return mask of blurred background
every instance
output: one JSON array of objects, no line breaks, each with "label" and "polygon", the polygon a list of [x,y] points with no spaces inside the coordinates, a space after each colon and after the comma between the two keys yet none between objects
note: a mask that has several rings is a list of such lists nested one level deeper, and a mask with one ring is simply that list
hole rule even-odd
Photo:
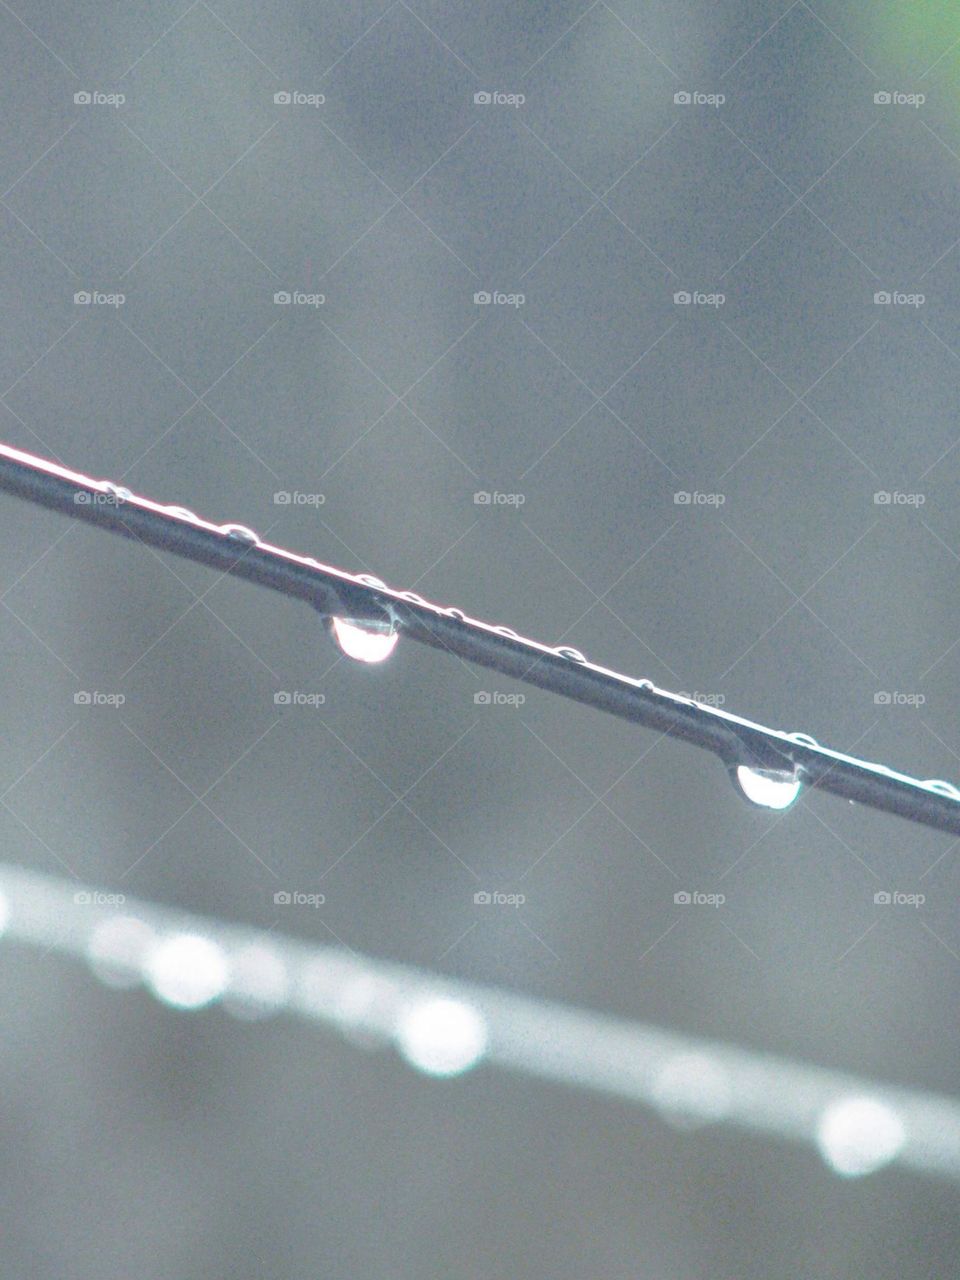
[{"label": "blurred background", "polygon": [[[439,601],[749,716],[925,778],[960,776],[955,690],[960,654],[960,310],[960,16],[944,3],[586,2],[462,5],[440,0],[323,4],[164,0],[140,5],[14,1],[1,7],[0,433],[9,443]],[[951,837],[814,794],[781,816],[749,809],[711,756],[409,643],[375,669],[342,658],[309,608],[2,497],[0,839],[3,861],[297,938],[946,1094],[957,1088],[960,855]],[[79,965],[10,944],[0,952],[3,1272],[17,1277],[294,1277],[917,1278],[950,1274],[960,1245],[955,1188],[896,1169],[845,1182],[807,1150],[715,1128],[688,1134],[625,1104],[485,1069],[444,1082],[292,1019],[246,1025],[219,1009],[178,1014],[140,991],[110,992]],[[722,909],[674,905],[678,890],[724,894]],[[874,905],[877,891],[924,894],[922,908]],[[273,902],[278,891],[325,895],[323,908]],[[525,895],[521,908],[473,902],[479,891]]]}]

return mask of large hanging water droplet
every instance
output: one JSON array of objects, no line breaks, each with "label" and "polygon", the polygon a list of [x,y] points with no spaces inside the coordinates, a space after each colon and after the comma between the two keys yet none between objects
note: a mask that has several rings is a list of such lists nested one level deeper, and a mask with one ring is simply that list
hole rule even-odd
[{"label": "large hanging water droplet", "polygon": [[395,623],[389,620],[377,621],[349,619],[336,616],[331,618],[331,626],[336,641],[344,654],[357,661],[369,663],[378,663],[387,659],[395,649],[399,638]]},{"label": "large hanging water droplet", "polygon": [[789,807],[798,797],[802,788],[802,782],[797,774],[783,770],[754,767],[740,764],[733,771],[734,781],[745,798],[758,807],[773,810],[783,810]]}]

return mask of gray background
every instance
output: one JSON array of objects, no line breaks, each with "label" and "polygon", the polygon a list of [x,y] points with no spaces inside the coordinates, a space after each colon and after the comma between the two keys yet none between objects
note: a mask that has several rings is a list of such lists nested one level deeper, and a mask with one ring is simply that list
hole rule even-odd
[{"label": "gray background", "polygon": [[[3,132],[0,148],[0,418],[8,442],[422,594],[769,722],[929,778],[960,775],[958,579],[960,20],[945,4],[486,3],[72,3],[1,4]],[[2,499],[0,825],[3,859],[212,915],[921,1088],[956,1089],[959,854],[948,837],[814,795],[780,817],[749,810],[711,757],[407,643],[376,670],[341,660],[309,609],[8,499]],[[9,946],[0,965],[3,1274],[20,1277],[651,1277],[935,1277],[950,1272],[960,1243],[954,1191],[896,1170],[844,1183],[805,1151],[715,1129],[689,1135],[616,1103],[484,1070],[444,1083],[292,1021],[245,1026],[218,1009],[186,1016],[100,986],[81,969]],[[276,889],[325,893],[323,912],[273,906]],[[674,907],[678,888],[726,894],[722,911]],[[475,907],[478,888],[526,894],[522,910]],[[882,889],[926,894],[921,910],[874,906]],[[124,693],[124,708],[75,706],[79,689]],[[324,709],[274,705],[277,690],[324,693]],[[324,292],[323,308],[274,305],[274,291]],[[123,307],[74,305],[75,291],[124,292]],[[527,694],[523,707],[475,705],[479,690]],[[678,290],[725,294],[722,307],[674,305]],[[473,304],[478,290],[525,294],[522,307]],[[281,90],[325,94],[323,107],[273,104]],[[323,493],[322,507],[275,504],[275,491]],[[878,290],[924,294],[923,306],[874,304]],[[125,94],[123,106],[74,105],[82,91]],[[525,95],[523,106],[474,104],[476,91]],[[922,107],[873,102],[878,91],[925,94]],[[674,103],[680,91],[726,95],[722,107]],[[523,495],[523,506],[473,503],[478,490]],[[678,491],[723,494],[723,506],[674,503]],[[923,505],[874,503],[877,490],[923,496]],[[924,696],[922,706],[875,703],[878,691]]]}]

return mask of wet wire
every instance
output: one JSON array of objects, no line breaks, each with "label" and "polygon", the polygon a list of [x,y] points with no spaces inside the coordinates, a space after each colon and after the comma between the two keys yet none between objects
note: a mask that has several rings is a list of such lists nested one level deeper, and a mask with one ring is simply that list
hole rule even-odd
[{"label": "wet wire", "polygon": [[268,543],[244,525],[210,523],[185,508],[153,502],[111,482],[95,479],[0,443],[0,490],[309,603],[329,620],[345,619],[358,625],[406,636],[471,662],[698,746],[719,758],[747,799],[768,808],[785,808],[808,786],[960,836],[960,787],[940,779],[923,780],[826,747],[804,733],[775,730],[637,678],[597,665],[573,647],[550,647],[507,628],[472,618],[458,608],[434,604],[413,592],[394,589],[372,575],[354,574]]}]

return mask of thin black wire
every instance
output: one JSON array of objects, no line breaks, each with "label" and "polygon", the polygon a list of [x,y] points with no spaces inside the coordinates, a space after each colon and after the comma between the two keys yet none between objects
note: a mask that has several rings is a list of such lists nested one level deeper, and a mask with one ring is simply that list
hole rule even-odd
[{"label": "thin black wire", "polygon": [[697,745],[716,755],[730,771],[744,765],[781,781],[792,780],[960,836],[960,788],[940,780],[919,780],[886,767],[826,748],[805,734],[778,731],[595,664],[572,648],[547,646],[505,628],[471,618],[458,609],[434,604],[411,592],[399,591],[366,574],[356,575],[261,541],[254,532],[239,525],[215,526],[183,508],[155,503],[116,485],[70,471],[58,465],[0,443],[0,489],[36,503],[310,603],[324,615],[391,625],[411,638],[510,676]]}]

